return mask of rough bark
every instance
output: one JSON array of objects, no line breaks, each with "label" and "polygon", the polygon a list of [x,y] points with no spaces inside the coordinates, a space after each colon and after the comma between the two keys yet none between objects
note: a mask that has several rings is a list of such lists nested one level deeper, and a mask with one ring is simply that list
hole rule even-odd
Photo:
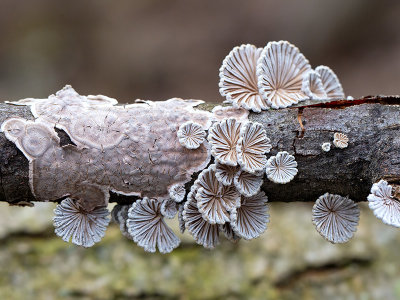
[{"label": "rough bark", "polygon": [[[263,124],[272,143],[271,156],[280,151],[287,151],[296,156],[299,172],[293,181],[285,185],[274,184],[266,179],[263,188],[271,202],[315,201],[323,193],[328,192],[347,196],[356,201],[365,201],[372,184],[380,179],[385,179],[395,185],[400,184],[400,96],[377,96],[348,101],[322,102],[318,103],[304,102],[297,106],[285,109],[265,111],[259,114],[251,113],[250,119]],[[35,200],[30,190],[28,175],[28,161],[19,150],[0,133],[0,200],[11,204],[28,205]],[[29,120],[33,118],[28,107],[0,104],[0,123],[10,117],[22,117]],[[344,149],[335,148],[332,144],[331,152],[322,152],[321,145],[325,142],[332,142],[334,132],[343,132],[349,136],[349,146]],[[111,194],[110,202],[127,203],[132,202],[136,198]],[[69,144],[68,135],[58,130],[62,143]]]}]

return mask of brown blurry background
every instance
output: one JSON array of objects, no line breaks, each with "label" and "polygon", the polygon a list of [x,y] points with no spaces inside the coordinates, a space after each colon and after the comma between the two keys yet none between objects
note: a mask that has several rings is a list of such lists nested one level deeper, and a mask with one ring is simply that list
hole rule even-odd
[{"label": "brown blurry background", "polygon": [[[81,94],[103,94],[127,103],[137,99],[164,100],[172,97],[195,98],[213,102],[223,101],[218,91],[218,70],[224,58],[234,46],[250,42],[262,48],[270,40],[287,40],[299,47],[314,67],[323,64],[330,66],[338,75],[347,94],[356,97],[372,94],[400,94],[400,1],[333,0],[271,1],[205,0],[201,1],[161,0],[109,1],[0,0],[0,101],[32,97],[46,97],[70,83]],[[311,224],[311,204],[296,203],[271,205],[271,222],[265,234],[257,240],[232,245],[225,241],[212,252],[195,245],[189,234],[181,235],[182,246],[169,255],[149,254],[122,237],[116,225],[111,225],[104,240],[93,248],[85,250],[63,242],[54,235],[51,223],[53,204],[42,203],[33,208],[15,208],[0,204],[0,299],[57,299],[62,298],[93,299],[266,299],[400,299],[399,231],[376,220],[364,202],[359,228],[353,240],[345,245],[332,245],[322,239]]]}]

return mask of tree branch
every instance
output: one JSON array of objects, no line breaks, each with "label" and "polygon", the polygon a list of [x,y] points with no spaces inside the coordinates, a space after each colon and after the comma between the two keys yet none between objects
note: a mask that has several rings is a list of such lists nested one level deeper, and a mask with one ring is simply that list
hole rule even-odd
[{"label": "tree branch", "polygon": [[[295,155],[299,171],[294,180],[285,185],[275,184],[266,180],[262,188],[268,196],[270,202],[281,201],[287,202],[302,201],[313,201],[326,192],[348,196],[355,201],[365,201],[372,184],[380,179],[384,179],[395,186],[400,184],[400,96],[375,96],[351,101],[319,102],[303,102],[299,105],[285,109],[264,111],[260,113],[250,113],[249,120],[262,123],[272,144],[271,156],[280,151],[287,151]],[[35,199],[30,190],[28,173],[29,169],[28,161],[12,142],[6,139],[4,133],[0,133],[0,201],[21,205],[30,205]],[[28,106],[15,106],[2,103],[0,107],[0,124],[9,117],[21,117],[28,120],[34,119]],[[345,133],[349,138],[349,146],[343,150],[333,146],[328,153],[320,149],[323,142],[332,142],[335,131]],[[112,193],[109,201],[124,204],[133,202],[137,197],[123,196]],[[58,131],[62,143],[69,143],[69,137],[62,131]],[[210,105],[205,105],[202,109],[209,109]]]}]

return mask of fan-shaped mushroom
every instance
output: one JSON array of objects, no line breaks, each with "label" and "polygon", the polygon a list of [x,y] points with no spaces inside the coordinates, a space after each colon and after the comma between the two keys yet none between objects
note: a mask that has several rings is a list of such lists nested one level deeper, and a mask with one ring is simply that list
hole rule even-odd
[{"label": "fan-shaped mushroom", "polygon": [[189,121],[182,124],[177,132],[177,134],[180,144],[188,149],[197,149],[203,142],[205,138],[206,134],[204,130],[200,124]]},{"label": "fan-shaped mushroom", "polygon": [[284,150],[283,152],[278,152],[276,156],[271,156],[268,160],[266,166],[266,175],[271,181],[276,183],[285,184],[289,182],[294,178],[298,171],[297,168],[297,163],[294,157]]},{"label": "fan-shaped mushroom", "polygon": [[337,76],[336,75],[329,67],[325,66],[318,66],[315,70],[320,76],[322,84],[326,93],[328,98],[331,99],[344,99],[345,95],[344,94],[343,89]]}]

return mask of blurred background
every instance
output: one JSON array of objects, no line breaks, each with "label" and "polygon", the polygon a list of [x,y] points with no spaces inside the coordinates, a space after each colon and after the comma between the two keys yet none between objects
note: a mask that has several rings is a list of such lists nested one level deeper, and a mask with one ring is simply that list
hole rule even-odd
[{"label": "blurred background", "polygon": [[[249,42],[262,48],[270,40],[287,40],[298,46],[314,67],[323,64],[330,66],[340,78],[346,94],[356,97],[373,94],[400,94],[400,2],[385,0],[376,1],[358,0],[223,1],[213,0],[194,1],[166,0],[106,1],[0,0],[0,101],[32,97],[46,97],[70,83],[80,94],[104,94],[125,103],[138,99],[162,100],[174,97],[201,99],[212,102],[223,101],[218,91],[218,70],[224,58],[234,46]],[[270,299],[400,299],[400,232],[376,220],[364,202],[360,226],[353,240],[345,245],[330,245],[316,232],[311,222],[311,203],[273,204],[271,208],[271,222],[265,234],[257,240],[232,244],[224,240],[216,250],[209,251],[195,245],[189,234],[181,235],[182,246],[169,255],[148,254],[123,237],[115,225],[111,225],[103,242],[87,250],[67,244],[55,237],[51,223],[53,204],[42,203],[32,208],[16,208],[0,204],[0,299]],[[176,222],[171,223],[177,232]]]}]

